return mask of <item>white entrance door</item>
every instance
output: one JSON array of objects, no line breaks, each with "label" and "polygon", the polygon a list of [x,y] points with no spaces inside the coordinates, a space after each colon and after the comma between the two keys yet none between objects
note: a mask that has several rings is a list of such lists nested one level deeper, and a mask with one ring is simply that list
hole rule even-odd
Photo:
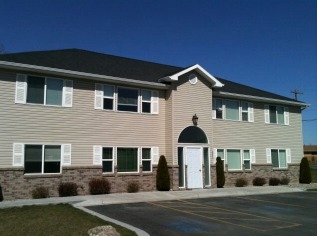
[{"label": "white entrance door", "polygon": [[198,147],[187,147],[186,150],[187,170],[187,187],[190,188],[201,188],[203,187],[202,178],[202,148]]}]

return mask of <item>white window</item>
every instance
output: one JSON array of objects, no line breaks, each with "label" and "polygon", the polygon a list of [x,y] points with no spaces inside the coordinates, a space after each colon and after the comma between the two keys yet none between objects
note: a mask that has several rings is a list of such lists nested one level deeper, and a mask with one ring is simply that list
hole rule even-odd
[{"label": "white window", "polygon": [[251,167],[252,163],[255,163],[255,149],[217,149],[215,148],[213,152],[214,152],[214,162],[216,162],[216,157],[218,157],[219,156],[224,163],[224,165],[226,164],[228,168],[229,171],[242,170],[243,170],[242,165],[243,163],[244,167],[244,170],[251,170]]},{"label": "white window", "polygon": [[127,147],[123,148],[119,147],[117,149],[117,168],[118,172],[138,172],[139,168],[138,163],[138,148],[131,148]]},{"label": "white window", "polygon": [[266,150],[267,154],[267,162],[272,164],[272,167],[275,168],[287,168],[287,164],[290,163],[291,163],[291,154],[290,149],[269,149],[269,148]]},{"label": "white window", "polygon": [[253,104],[248,102],[235,100],[214,99],[213,102],[213,119],[221,119],[239,121],[245,121],[252,122],[254,121]]},{"label": "white window", "polygon": [[152,161],[151,154],[151,148],[142,148],[142,154],[141,152],[142,158],[142,171],[145,172],[151,172],[152,170],[152,163],[151,159]]},{"label": "white window", "polygon": [[113,148],[111,147],[103,147],[102,150],[102,167],[103,173],[113,173]]},{"label": "white window", "polygon": [[158,114],[159,108],[159,100],[157,91],[147,90],[142,90],[140,95],[139,93],[139,89],[133,88],[122,87],[118,87],[111,85],[96,84],[95,85],[95,109],[99,109],[120,111],[137,112],[154,114]]},{"label": "white window", "polygon": [[128,88],[118,87],[118,99],[117,110],[120,111],[138,112],[138,102],[139,90],[137,89]]},{"label": "white window", "polygon": [[114,110],[114,96],[115,92],[114,90],[114,86],[108,85],[104,85],[103,88],[103,109],[108,110]]},{"label": "white window", "polygon": [[289,112],[287,107],[271,105],[265,105],[265,123],[288,125],[289,125]]},{"label": "white window", "polygon": [[71,157],[71,144],[57,145],[28,144],[15,143],[13,146],[13,166],[19,166],[24,167],[24,174],[42,174],[61,173],[61,165],[70,165]]},{"label": "white window", "polygon": [[18,74],[16,80],[16,103],[44,104],[45,105],[59,106],[72,107],[72,102],[73,84],[71,80],[67,80],[45,77],[35,76],[31,76],[20,74]]}]

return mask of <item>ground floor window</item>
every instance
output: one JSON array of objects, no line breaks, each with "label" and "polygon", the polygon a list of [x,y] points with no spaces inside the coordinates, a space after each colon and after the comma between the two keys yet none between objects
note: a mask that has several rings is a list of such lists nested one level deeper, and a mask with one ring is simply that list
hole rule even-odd
[{"label": "ground floor window", "polygon": [[113,148],[111,147],[103,147],[102,152],[102,167],[103,173],[112,173],[113,171]]},{"label": "ground floor window", "polygon": [[272,149],[271,150],[272,164],[273,168],[285,168],[287,167],[286,156],[286,150]]},{"label": "ground floor window", "polygon": [[251,170],[252,163],[255,163],[255,149],[214,149],[214,161],[216,161],[216,157],[220,157],[224,162],[224,166],[225,170],[227,165],[227,167],[228,171],[243,170]]},{"label": "ground floor window", "polygon": [[138,170],[138,148],[117,148],[117,168],[118,172],[137,172]]},{"label": "ground floor window", "polygon": [[151,148],[142,148],[142,171],[145,172],[150,172],[152,171],[151,154]]},{"label": "ground floor window", "polygon": [[59,145],[25,145],[24,150],[25,151],[24,155],[24,159],[25,163],[24,162],[25,172],[27,174],[32,174],[39,173],[37,174],[50,173],[60,173],[61,171],[61,146]]},{"label": "ground floor window", "polygon": [[227,151],[227,160],[228,170],[240,170],[242,169],[242,165],[240,151],[241,150],[229,149]]}]

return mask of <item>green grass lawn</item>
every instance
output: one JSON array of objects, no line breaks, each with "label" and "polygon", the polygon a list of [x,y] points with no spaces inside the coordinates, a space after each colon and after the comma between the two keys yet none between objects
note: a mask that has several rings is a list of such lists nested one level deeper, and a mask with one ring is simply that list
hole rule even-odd
[{"label": "green grass lawn", "polygon": [[34,236],[51,235],[62,236],[73,235],[87,235],[88,230],[94,227],[104,225],[112,225],[123,236],[127,235],[128,236],[136,235],[134,232],[117,225],[105,221],[75,208],[68,204],[60,204],[58,205],[34,206],[15,207],[13,208],[0,209],[0,235],[30,235]]}]

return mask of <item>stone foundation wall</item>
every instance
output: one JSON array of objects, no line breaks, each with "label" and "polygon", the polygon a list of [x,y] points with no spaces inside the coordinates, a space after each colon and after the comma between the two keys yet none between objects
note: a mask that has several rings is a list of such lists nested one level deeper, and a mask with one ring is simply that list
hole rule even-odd
[{"label": "stone foundation wall", "polygon": [[[252,166],[252,170],[250,171],[246,170],[240,171],[225,171],[225,187],[230,187],[235,186],[235,183],[238,178],[246,178],[250,186],[251,184],[252,186],[252,180],[256,177],[261,177],[266,179],[268,184],[270,178],[273,177],[281,179],[282,177],[286,177],[290,179],[290,183],[298,183],[299,179],[299,164],[289,164],[287,169],[274,169],[273,170],[272,165],[267,165],[253,164]],[[212,164],[211,169],[211,177],[212,183],[211,187],[216,187],[216,166]]]},{"label": "stone foundation wall", "polygon": [[[4,200],[23,199],[28,199],[32,198],[32,190],[38,187],[47,187],[49,190],[50,197],[58,196],[58,187],[61,182],[74,182],[79,186],[78,191],[79,195],[89,195],[89,181],[94,178],[105,178],[109,180],[111,184],[111,193],[127,192],[127,187],[129,182],[135,182],[139,183],[139,191],[156,191],[156,174],[157,166],[153,167],[153,172],[149,173],[142,173],[142,167],[140,173],[122,174],[117,172],[110,174],[103,174],[101,167],[64,167],[61,174],[37,175],[24,175],[24,169],[20,168],[0,169],[0,184],[3,192]],[[177,171],[174,167],[169,167],[171,179],[171,185],[179,179],[173,180],[174,172]]]},{"label": "stone foundation wall", "polygon": [[[24,175],[24,169],[20,168],[0,169],[0,183],[3,192],[4,200],[23,199],[28,199],[32,198],[32,190],[38,187],[47,187],[51,197],[58,196],[58,187],[61,182],[74,182],[79,186],[78,191],[79,195],[89,195],[89,181],[93,178],[105,178],[109,180],[111,184],[111,193],[127,192],[127,187],[129,182],[138,182],[140,187],[139,191],[156,191],[156,176],[157,166],[154,166],[151,173],[142,172],[142,167],[139,173],[123,174],[116,172],[112,174],[102,174],[102,170],[101,167],[63,167],[62,174],[40,175]],[[282,170],[272,169],[272,165],[260,165],[252,164],[252,171],[241,171],[231,172],[225,171],[226,182],[225,183],[225,187],[233,187],[237,179],[243,177],[247,179],[250,185],[252,185],[252,180],[256,177],[264,177],[268,183],[269,178],[274,177],[280,178],[287,177],[290,179],[290,183],[298,183],[299,171],[299,164],[290,164],[286,170]],[[184,190],[184,188],[179,189],[178,184],[179,179],[178,174],[178,166],[169,166],[169,170],[172,190]],[[211,188],[216,188],[216,169],[215,165],[211,165]]]}]

